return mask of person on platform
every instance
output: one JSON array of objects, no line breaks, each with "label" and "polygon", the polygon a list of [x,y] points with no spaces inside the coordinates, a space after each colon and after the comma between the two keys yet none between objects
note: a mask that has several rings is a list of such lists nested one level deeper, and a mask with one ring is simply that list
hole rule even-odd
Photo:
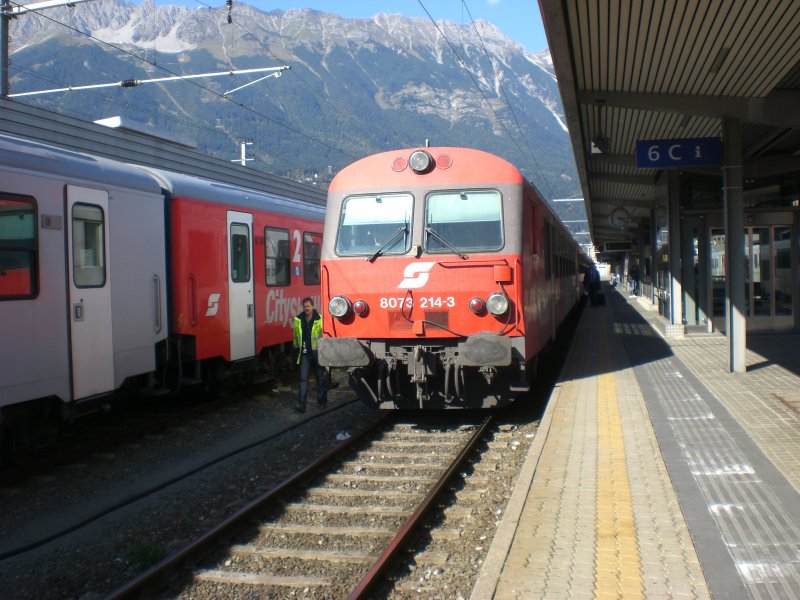
[{"label": "person on platform", "polygon": [[631,297],[638,296],[640,293],[640,277],[638,265],[634,264],[630,270],[630,277],[632,288],[632,293]]},{"label": "person on platform", "polygon": [[598,306],[598,294],[600,290],[600,274],[595,264],[586,270],[583,281],[584,289],[589,296],[591,306]]},{"label": "person on platform", "polygon": [[302,299],[303,311],[295,317],[293,327],[293,345],[297,363],[300,367],[300,378],[296,411],[303,413],[306,409],[309,376],[313,369],[315,374],[317,387],[316,395],[318,408],[325,408],[327,404],[327,394],[329,385],[327,370],[319,365],[317,350],[318,341],[322,336],[322,322],[321,315],[315,310],[312,298],[308,297]]}]

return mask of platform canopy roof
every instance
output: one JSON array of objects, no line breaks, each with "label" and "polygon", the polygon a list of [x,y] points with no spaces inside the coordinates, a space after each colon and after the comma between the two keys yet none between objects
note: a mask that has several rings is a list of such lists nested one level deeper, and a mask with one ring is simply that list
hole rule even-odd
[{"label": "platform canopy roof", "polygon": [[[651,168],[637,168],[635,158],[637,140],[653,140],[721,137],[723,117],[737,118],[741,125],[745,181],[782,172],[800,171],[800,1],[791,0],[540,0],[541,11],[562,96],[594,243],[599,246],[608,241],[629,239],[652,210],[665,210],[655,188],[662,171]],[[627,227],[612,228],[608,216],[620,205],[632,216]],[[704,172],[721,173],[720,168],[705,168]]]}]

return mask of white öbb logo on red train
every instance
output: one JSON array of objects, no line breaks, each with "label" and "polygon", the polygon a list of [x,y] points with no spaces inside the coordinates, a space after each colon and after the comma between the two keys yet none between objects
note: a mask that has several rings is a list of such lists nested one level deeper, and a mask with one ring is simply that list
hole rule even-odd
[{"label": "white \u00f6bb logo on red train", "polygon": [[218,311],[219,300],[222,294],[217,293],[213,293],[209,295],[208,302],[208,308],[205,317],[211,317],[216,315]]},{"label": "white \u00f6bb logo on red train", "polygon": [[414,289],[423,287],[428,282],[429,276],[429,272],[435,264],[435,262],[421,262],[417,263],[412,263],[407,266],[404,271],[404,280],[396,287],[407,289]]}]

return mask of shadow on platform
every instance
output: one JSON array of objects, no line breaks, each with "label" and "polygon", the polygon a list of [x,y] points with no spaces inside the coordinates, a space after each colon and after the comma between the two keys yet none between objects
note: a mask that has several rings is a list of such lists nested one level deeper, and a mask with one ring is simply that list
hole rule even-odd
[{"label": "shadow on platform", "polygon": [[750,372],[773,365],[777,365],[791,372],[796,376],[800,376],[800,335],[793,333],[747,333],[747,349],[762,356],[765,360],[747,366],[747,371]]},{"label": "shadow on platform", "polygon": [[[597,330],[603,327],[610,327],[610,341],[612,345],[621,343],[632,367],[652,362],[674,355],[669,345],[655,332],[647,321],[613,288],[605,288],[605,305],[592,307],[587,303],[584,308],[585,314],[581,317],[586,320],[576,334],[573,344],[587,344],[578,351],[599,353]],[[616,370],[605,357],[598,356],[596,361],[589,356],[572,362],[569,372],[563,375],[577,379],[596,376],[605,372],[612,372]]]},{"label": "shadow on platform", "polygon": [[[627,302],[620,292],[609,287],[605,289],[606,306],[593,308],[587,305],[585,310],[610,310],[612,343],[617,336],[622,336],[632,367],[670,356],[674,354],[669,345],[660,335],[653,330],[649,322],[633,307]],[[781,332],[748,332],[747,337],[747,349],[763,358],[748,365],[747,371],[752,372],[775,365],[783,368],[800,377],[800,334]],[[728,343],[723,335],[723,345]],[[728,352],[723,346],[719,351]],[[710,349],[713,353],[718,349]],[[716,334],[713,338],[720,339]],[[590,375],[597,373],[583,373]]]}]

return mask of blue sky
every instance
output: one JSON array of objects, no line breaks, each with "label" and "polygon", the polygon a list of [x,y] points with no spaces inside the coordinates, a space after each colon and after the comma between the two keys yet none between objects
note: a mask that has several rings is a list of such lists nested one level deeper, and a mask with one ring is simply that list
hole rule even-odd
[{"label": "blue sky", "polygon": [[[436,20],[442,19],[464,24],[470,24],[470,13],[474,19],[484,19],[493,23],[507,36],[522,44],[531,52],[537,52],[547,48],[547,42],[540,16],[538,0],[420,0],[429,14]],[[242,0],[246,3],[265,11],[278,9],[285,10],[292,8],[306,8],[333,13],[349,18],[367,18],[379,12],[397,13],[411,17],[429,17],[418,0]],[[199,7],[204,5],[192,0],[155,0],[158,5],[176,4]],[[215,6],[224,6],[224,0],[203,0],[204,4]]]}]

